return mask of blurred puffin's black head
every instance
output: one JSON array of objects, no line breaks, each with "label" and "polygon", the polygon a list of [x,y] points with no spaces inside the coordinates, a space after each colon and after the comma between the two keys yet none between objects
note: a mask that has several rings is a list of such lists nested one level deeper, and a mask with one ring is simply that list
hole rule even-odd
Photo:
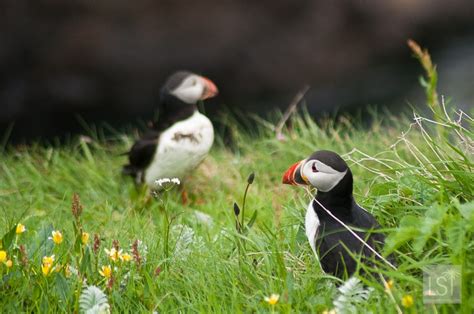
[{"label": "blurred puffin's black head", "polygon": [[285,173],[283,177],[283,183],[293,185],[312,185],[319,191],[324,192],[328,192],[334,189],[346,176],[351,181],[343,183],[350,184],[350,190],[352,193],[352,175],[348,166],[344,160],[337,154],[331,151],[322,150],[314,153],[308,158],[293,164]]},{"label": "blurred puffin's black head", "polygon": [[170,98],[174,98],[186,104],[192,105],[196,104],[199,100],[203,100],[214,97],[218,94],[218,90],[215,84],[207,78],[187,71],[178,71],[171,75],[167,80],[161,90],[161,98],[162,102],[167,100]]}]

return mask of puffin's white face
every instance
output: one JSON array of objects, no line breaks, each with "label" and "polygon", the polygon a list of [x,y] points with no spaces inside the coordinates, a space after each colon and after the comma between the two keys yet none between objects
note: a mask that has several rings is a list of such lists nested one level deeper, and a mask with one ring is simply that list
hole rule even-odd
[{"label": "puffin's white face", "polygon": [[318,160],[310,159],[312,160],[302,160],[300,168],[300,174],[302,179],[316,188],[320,191],[327,192],[331,190],[343,179],[347,172],[347,169],[343,172],[338,171]]},{"label": "puffin's white face", "polygon": [[208,98],[213,97],[217,94],[217,89],[213,83],[208,79],[198,75],[192,74],[184,79],[179,86],[178,86],[173,90],[170,93],[178,98],[184,102],[190,104],[196,104],[199,100],[203,100]]}]

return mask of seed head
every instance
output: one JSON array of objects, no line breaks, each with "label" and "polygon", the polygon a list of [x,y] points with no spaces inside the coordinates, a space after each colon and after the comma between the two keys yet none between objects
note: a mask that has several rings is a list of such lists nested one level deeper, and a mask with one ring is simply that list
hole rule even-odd
[{"label": "seed head", "polygon": [[25,267],[26,266],[28,265],[28,259],[26,249],[26,248],[23,244],[19,246],[20,256],[20,261],[21,265]]},{"label": "seed head", "polygon": [[158,277],[162,271],[162,269],[158,266],[155,270],[154,274],[155,274],[156,277]]},{"label": "seed head", "polygon": [[100,247],[100,242],[101,244],[100,238],[98,234],[94,234],[94,239],[93,250],[96,255],[98,254]]},{"label": "seed head", "polygon": [[255,174],[253,171],[248,177],[247,181],[250,186],[253,182],[255,178]]},{"label": "seed head", "polygon": [[76,220],[81,216],[83,208],[82,204],[81,206],[79,195],[76,193],[73,194],[72,205],[72,213]]},{"label": "seed head", "polygon": [[138,247],[139,245],[139,241],[137,238],[132,245],[132,254],[135,261],[138,267],[140,267],[142,259],[140,255]]},{"label": "seed head", "polygon": [[238,205],[236,205],[238,204],[234,202],[234,213],[236,217],[239,216],[240,212],[240,209]]},{"label": "seed head", "polygon": [[115,239],[112,244],[113,248],[114,248],[118,251],[120,250],[119,241]]}]

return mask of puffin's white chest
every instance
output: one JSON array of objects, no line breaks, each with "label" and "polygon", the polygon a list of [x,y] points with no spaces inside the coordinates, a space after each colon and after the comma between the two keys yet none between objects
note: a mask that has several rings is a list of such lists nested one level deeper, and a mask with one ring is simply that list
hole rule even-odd
[{"label": "puffin's white chest", "polygon": [[182,179],[204,159],[212,146],[214,138],[214,132],[212,124],[207,117],[196,111],[190,118],[176,123],[164,132],[160,136],[157,148],[152,162],[145,172],[145,182],[150,186],[156,188],[154,183],[157,179],[166,178],[177,178]]},{"label": "puffin's white chest", "polygon": [[313,201],[311,201],[308,206],[307,209],[305,219],[305,231],[310,245],[314,253],[316,254],[316,240],[318,228],[320,224],[319,218],[313,208]]}]

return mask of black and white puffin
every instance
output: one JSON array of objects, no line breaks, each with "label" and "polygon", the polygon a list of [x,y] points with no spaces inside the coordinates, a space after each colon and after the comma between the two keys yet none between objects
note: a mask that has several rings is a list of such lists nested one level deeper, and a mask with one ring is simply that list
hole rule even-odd
[{"label": "black and white puffin", "polygon": [[214,132],[212,123],[207,117],[199,112],[197,106],[198,102],[215,96],[219,93],[216,85],[208,78],[186,71],[180,71],[173,74],[168,78],[160,92],[158,120],[153,124],[152,128],[136,141],[128,153],[129,163],[123,167],[123,173],[132,176],[137,183],[145,183],[153,189],[160,189],[155,182],[160,179],[167,178],[177,178],[181,180],[200,164],[209,152],[214,140]]},{"label": "black and white puffin", "polygon": [[[323,270],[327,273],[341,278],[345,275],[351,276],[357,269],[357,259],[359,255],[362,262],[371,263],[375,257],[374,252],[362,243],[361,238],[371,247],[377,251],[383,244],[386,238],[380,233],[371,232],[381,227],[373,216],[357,204],[353,196],[353,177],[350,169],[344,160],[337,154],[331,151],[321,150],[314,153],[308,158],[293,164],[285,173],[283,177],[283,183],[293,185],[309,185],[317,188],[317,193],[309,204],[305,215],[305,231],[313,252],[318,256]],[[337,219],[350,227],[359,237],[359,239],[346,229]],[[324,208],[325,208],[338,219],[333,218]]]}]

